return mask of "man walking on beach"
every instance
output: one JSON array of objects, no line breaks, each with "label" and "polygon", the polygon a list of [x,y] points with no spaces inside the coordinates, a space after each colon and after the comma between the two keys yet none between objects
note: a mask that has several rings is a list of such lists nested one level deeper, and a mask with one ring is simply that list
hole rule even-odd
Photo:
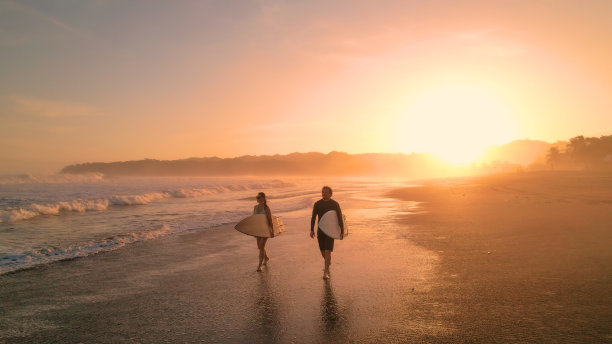
[{"label": "man walking on beach", "polygon": [[[344,228],[344,224],[342,220],[342,213],[339,205],[336,201],[331,199],[333,192],[329,186],[323,186],[322,191],[322,198],[314,204],[311,219],[311,230],[310,235],[312,239],[315,236],[314,229],[315,220],[318,215],[319,222],[323,215],[330,210],[335,210],[338,217],[338,222],[341,228],[340,237],[342,239]],[[329,279],[330,277],[331,254],[333,250],[334,243],[334,239],[325,234],[319,227],[317,233],[317,237],[320,250],[325,263],[323,279]]]}]

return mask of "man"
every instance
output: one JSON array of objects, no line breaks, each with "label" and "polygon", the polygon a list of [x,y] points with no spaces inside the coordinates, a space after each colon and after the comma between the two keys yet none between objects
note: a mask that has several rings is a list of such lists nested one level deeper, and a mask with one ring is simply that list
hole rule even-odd
[{"label": "man", "polygon": [[[311,231],[310,235],[312,239],[315,236],[314,227],[316,217],[318,216],[319,221],[325,213],[331,210],[335,210],[338,217],[338,222],[341,228],[341,238],[343,237],[344,227],[341,210],[337,201],[331,199],[333,192],[329,186],[323,186],[322,191],[322,199],[318,201],[314,204],[311,220]],[[334,243],[334,239],[328,236],[318,227],[317,233],[317,237],[320,250],[325,263],[323,279],[330,279],[330,273],[329,269],[331,262],[331,254],[333,250]]]}]

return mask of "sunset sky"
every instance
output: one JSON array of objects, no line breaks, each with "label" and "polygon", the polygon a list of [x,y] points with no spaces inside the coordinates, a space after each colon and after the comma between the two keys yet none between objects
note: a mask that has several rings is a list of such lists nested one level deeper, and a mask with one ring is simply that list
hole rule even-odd
[{"label": "sunset sky", "polygon": [[104,1],[34,1],[0,0],[0,173],[53,172],[67,164],[84,162],[250,155],[340,151],[351,153],[390,152],[430,152],[452,161],[465,162],[488,146],[525,138],[553,142],[578,135],[595,136],[612,134],[612,1],[516,0],[450,1]]}]

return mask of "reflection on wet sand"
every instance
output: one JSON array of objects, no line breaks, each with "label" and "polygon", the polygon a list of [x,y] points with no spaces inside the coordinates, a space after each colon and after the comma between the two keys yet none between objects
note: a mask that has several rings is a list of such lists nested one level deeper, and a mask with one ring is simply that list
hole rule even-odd
[{"label": "reflection on wet sand", "polygon": [[330,280],[324,280],[324,290],[321,302],[321,320],[322,328],[321,330],[322,342],[337,341],[345,341],[346,339],[347,319],[344,313],[343,308],[339,305],[334,293]]},{"label": "reflection on wet sand", "polygon": [[256,318],[254,322],[255,329],[254,332],[258,334],[261,340],[257,342],[269,342],[274,343],[278,342],[281,334],[281,323],[279,315],[279,306],[276,288],[270,280],[269,274],[264,272],[259,274],[259,281],[255,295],[255,314]]}]

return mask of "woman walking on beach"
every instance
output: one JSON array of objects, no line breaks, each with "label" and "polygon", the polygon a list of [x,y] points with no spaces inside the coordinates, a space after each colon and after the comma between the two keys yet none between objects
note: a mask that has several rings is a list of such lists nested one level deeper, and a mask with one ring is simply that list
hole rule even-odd
[{"label": "woman walking on beach", "polygon": [[[273,238],[274,237],[272,221],[271,211],[267,204],[266,196],[264,192],[259,192],[256,198],[258,204],[254,206],[253,214],[265,214],[267,218],[268,225],[270,232],[270,237]],[[268,237],[256,237],[257,244],[259,251],[259,264],[257,269],[258,273],[262,271],[262,265],[266,265],[269,259],[265,247]]]}]

